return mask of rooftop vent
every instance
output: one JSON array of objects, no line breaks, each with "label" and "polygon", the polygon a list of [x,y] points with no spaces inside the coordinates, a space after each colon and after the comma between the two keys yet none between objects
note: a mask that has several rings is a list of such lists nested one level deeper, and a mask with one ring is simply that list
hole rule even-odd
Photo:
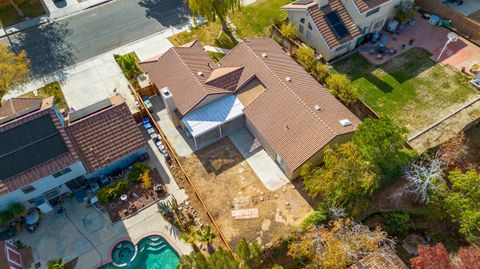
[{"label": "rooftop vent", "polygon": [[162,91],[163,95],[165,96],[169,96],[170,94],[169,90],[167,88],[163,88]]},{"label": "rooftop vent", "polygon": [[318,111],[322,110],[321,109],[320,104],[319,106],[318,104],[314,106],[314,109]]},{"label": "rooftop vent", "polygon": [[267,58],[268,54],[267,56],[267,53],[263,53],[260,55],[264,58]]},{"label": "rooftop vent", "polygon": [[292,78],[291,80],[291,77],[288,76],[284,79],[288,82],[291,82]]},{"label": "rooftop vent", "polygon": [[197,77],[198,75],[200,77],[204,75],[202,71],[198,71],[197,73]]},{"label": "rooftop vent", "polygon": [[346,127],[352,125],[352,122],[350,120],[346,119],[343,119],[338,122],[344,127]]}]

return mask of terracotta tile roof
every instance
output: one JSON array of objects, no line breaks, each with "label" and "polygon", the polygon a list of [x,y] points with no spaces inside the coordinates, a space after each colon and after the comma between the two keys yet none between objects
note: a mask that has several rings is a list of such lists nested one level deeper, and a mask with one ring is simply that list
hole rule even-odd
[{"label": "terracotta tile roof", "polygon": [[181,47],[175,47],[170,49],[157,60],[153,61],[140,63],[141,68],[144,72],[148,72],[150,79],[160,89],[164,87],[168,87],[174,98],[175,104],[179,113],[184,115],[190,111],[208,95],[214,94],[231,93],[227,90],[206,84],[205,84],[213,69],[210,56],[206,53],[198,42],[193,42]]},{"label": "terracotta tile roof", "polygon": [[[317,28],[325,40],[328,45],[331,49],[335,48],[361,35],[360,32],[340,0],[330,0],[328,5],[321,8],[317,5],[313,5],[308,8],[307,12],[312,19]],[[325,15],[336,10],[341,20],[347,29],[349,33],[345,38],[337,39],[334,33],[326,20]]]},{"label": "terracotta tile roof", "polygon": [[[265,85],[266,90],[249,105],[244,110],[245,115],[255,127],[282,158],[292,171],[298,168],[314,154],[339,135],[351,133],[361,121],[354,115],[291,58],[283,50],[276,42],[271,39],[258,38],[246,40],[238,45],[218,63],[223,67],[244,66],[245,77],[254,75]],[[352,126],[344,127],[338,121],[346,118],[352,122]],[[321,107],[320,112],[315,109],[316,105]],[[286,81],[286,77],[290,77],[291,81]]]},{"label": "terracotta tile roof", "polygon": [[408,268],[403,262],[393,251],[388,251],[392,254],[387,257],[371,254],[366,256],[357,262],[353,265],[348,268],[350,269],[387,269],[385,268],[392,269],[406,269]]},{"label": "terracotta tile roof", "polygon": [[380,5],[386,2],[391,1],[389,0],[353,0],[353,1],[358,8],[361,14]]},{"label": "terracotta tile roof", "polygon": [[243,67],[229,67],[225,68],[218,68],[213,70],[211,74],[205,82],[205,84],[215,87],[220,88],[231,91],[236,90],[237,87],[240,80],[243,69]]},{"label": "terracotta tile roof", "polygon": [[98,112],[77,120],[68,125],[68,130],[80,154],[84,164],[88,172],[93,172],[105,166],[141,149],[147,145],[129,109],[120,96],[114,96],[110,98],[113,105]]},{"label": "terracotta tile roof", "polygon": [[56,115],[52,106],[53,102],[53,97],[42,99],[42,105],[41,109],[10,121],[0,126],[0,132],[2,132],[14,128],[30,121],[49,114],[55,126],[59,131],[68,149],[67,153],[40,165],[34,167],[0,182],[0,196],[16,190],[25,186],[41,178],[56,172],[80,160],[80,158],[75,149],[72,142],[65,129]]},{"label": "terracotta tile roof", "polygon": [[41,99],[35,98],[14,98],[7,100],[0,108],[0,118],[10,116],[14,114],[25,110],[29,108],[33,105],[37,103],[41,102]]}]

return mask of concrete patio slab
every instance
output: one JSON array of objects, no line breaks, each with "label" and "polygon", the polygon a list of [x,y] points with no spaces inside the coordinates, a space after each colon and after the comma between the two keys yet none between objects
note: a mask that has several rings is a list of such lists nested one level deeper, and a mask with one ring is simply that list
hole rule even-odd
[{"label": "concrete patio slab", "polygon": [[246,127],[244,127],[228,137],[232,142],[261,181],[268,190],[274,191],[289,183],[289,180],[281,170],[262,147],[261,145],[249,131]]},{"label": "concrete patio slab", "polygon": [[191,247],[179,239],[179,231],[165,220],[158,211],[156,205],[148,207],[129,218],[112,224],[109,219],[93,208],[77,202],[73,199],[66,199],[64,203],[65,212],[60,215],[55,210],[45,215],[41,220],[39,228],[33,234],[26,231],[20,232],[15,238],[25,244],[32,247],[35,263],[40,262],[41,268],[45,268],[48,260],[61,257],[67,262],[79,256],[76,269],[95,269],[101,264],[110,262],[110,252],[112,245],[120,239],[130,240],[135,243],[148,234],[159,234],[165,237],[177,250],[181,254],[186,254],[192,251]]}]

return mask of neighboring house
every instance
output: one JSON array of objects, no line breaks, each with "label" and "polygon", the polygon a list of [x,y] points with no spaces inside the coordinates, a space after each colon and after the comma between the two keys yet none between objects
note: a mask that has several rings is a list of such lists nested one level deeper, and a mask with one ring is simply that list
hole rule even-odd
[{"label": "neighboring house", "polygon": [[31,248],[27,247],[20,249],[16,247],[13,240],[9,240],[3,241],[0,240],[0,268],[5,269],[23,269],[30,268],[31,264],[33,261],[32,253],[31,252]]},{"label": "neighboring house", "polygon": [[66,193],[74,191],[86,185],[89,179],[101,174],[107,174],[114,169],[127,166],[140,156],[146,152],[146,144],[140,131],[122,98],[118,95],[71,113],[65,118],[53,103],[53,97],[44,99],[26,98],[16,98],[8,100],[0,109],[0,209],[13,202],[30,203],[45,211],[51,210],[48,201]]},{"label": "neighboring house", "polygon": [[312,47],[328,61],[334,58],[342,55],[354,49],[362,41],[365,34],[372,33],[380,31],[387,21],[395,16],[395,7],[401,0],[299,0],[283,7],[288,13],[288,19],[298,27],[299,33],[299,38],[304,42]]},{"label": "neighboring house", "polygon": [[181,47],[171,48],[157,60],[140,63],[142,68],[159,90],[174,123],[182,128],[194,141],[197,148],[214,142],[244,126],[260,141],[266,151],[290,179],[297,176],[301,167],[305,162],[321,163],[322,151],[326,145],[345,142],[351,138],[360,120],[354,115],[289,56],[283,50],[273,39],[255,38],[242,41],[215,65],[197,41]]}]

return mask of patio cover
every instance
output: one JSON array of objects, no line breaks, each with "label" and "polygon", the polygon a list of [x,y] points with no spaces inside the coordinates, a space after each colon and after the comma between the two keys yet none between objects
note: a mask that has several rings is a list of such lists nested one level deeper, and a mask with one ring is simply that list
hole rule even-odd
[{"label": "patio cover", "polygon": [[223,124],[243,115],[243,111],[244,107],[235,95],[228,95],[188,113],[182,120],[184,124],[193,137],[196,137],[222,125]]}]

